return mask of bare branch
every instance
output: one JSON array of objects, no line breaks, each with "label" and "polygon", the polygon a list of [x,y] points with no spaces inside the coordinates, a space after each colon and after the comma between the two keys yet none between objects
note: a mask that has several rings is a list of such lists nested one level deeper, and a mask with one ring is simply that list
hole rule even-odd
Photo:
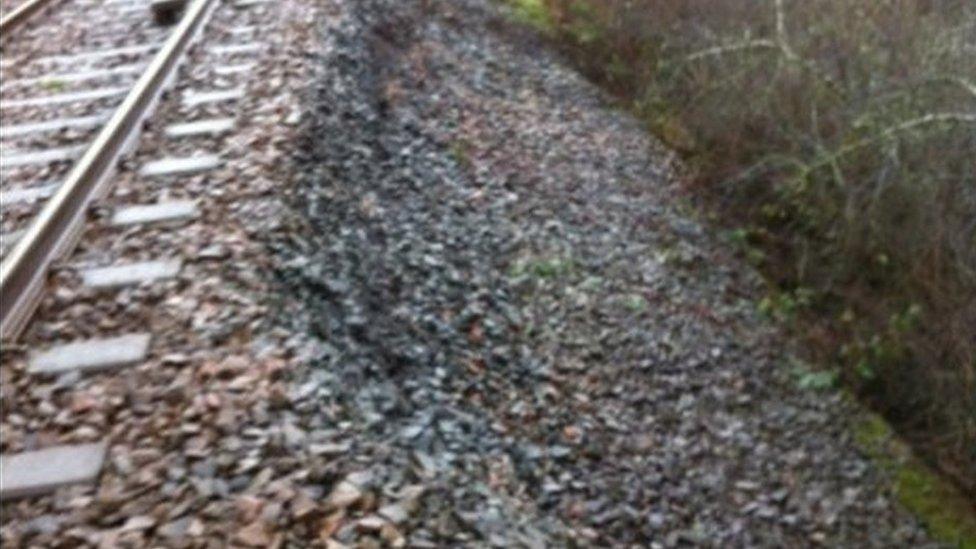
[{"label": "bare branch", "polygon": [[685,61],[692,61],[708,57],[719,56],[734,52],[752,49],[779,49],[779,47],[775,42],[765,39],[759,39],[751,41],[723,46],[718,46],[699,51],[693,54],[686,56]]},{"label": "bare branch", "polygon": [[976,84],[968,80],[961,77],[947,77],[946,80],[950,82],[958,85],[965,89],[968,93],[976,97]]},{"label": "bare branch", "polygon": [[831,164],[841,157],[877,142],[888,139],[900,133],[924,126],[935,124],[976,124],[976,113],[933,113],[903,122],[887,128],[872,137],[866,138],[845,146],[833,153],[824,157],[819,161],[811,165],[808,171]]},{"label": "bare branch", "polygon": [[798,61],[800,58],[791,47],[788,41],[787,34],[785,12],[783,0],[775,0],[776,16],[776,32],[778,45],[787,59],[793,61]]}]

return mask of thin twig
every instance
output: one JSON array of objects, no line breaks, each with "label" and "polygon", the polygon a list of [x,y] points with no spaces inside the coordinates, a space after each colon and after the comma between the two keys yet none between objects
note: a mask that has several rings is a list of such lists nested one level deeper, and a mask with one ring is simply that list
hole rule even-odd
[{"label": "thin twig", "polygon": [[785,11],[783,3],[783,0],[775,0],[776,16],[776,26],[777,42],[785,57],[789,60],[794,61],[799,61],[800,57],[793,50],[790,45],[787,36]]},{"label": "thin twig", "polygon": [[693,54],[686,56],[685,61],[693,61],[707,57],[718,56],[733,52],[751,49],[779,49],[779,47],[775,42],[765,39],[759,39],[751,41],[723,46],[718,46],[699,51]]},{"label": "thin twig", "polygon": [[833,162],[837,159],[876,142],[890,138],[898,134],[923,126],[941,123],[976,124],[976,113],[934,113],[915,118],[887,128],[876,135],[845,146],[833,153],[810,165],[808,172]]}]

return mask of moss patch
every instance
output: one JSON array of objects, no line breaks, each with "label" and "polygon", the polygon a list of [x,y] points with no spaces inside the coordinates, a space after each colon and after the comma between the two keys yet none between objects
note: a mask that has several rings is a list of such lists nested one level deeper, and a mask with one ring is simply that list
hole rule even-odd
[{"label": "moss patch", "polygon": [[867,414],[865,419],[856,426],[855,437],[858,444],[893,480],[893,489],[900,502],[924,522],[933,536],[960,549],[976,549],[976,510],[962,493],[913,456],[908,447],[895,436],[891,428],[881,417],[874,414]]},{"label": "moss patch", "polygon": [[517,277],[529,275],[542,279],[550,279],[569,275],[577,270],[577,263],[570,257],[551,257],[549,258],[537,258],[522,260],[515,263],[511,268],[509,274],[512,277]]},{"label": "moss patch", "polygon": [[542,0],[506,0],[506,3],[512,7],[514,17],[518,22],[529,25],[542,31],[549,32],[552,28],[552,23],[548,12]]}]

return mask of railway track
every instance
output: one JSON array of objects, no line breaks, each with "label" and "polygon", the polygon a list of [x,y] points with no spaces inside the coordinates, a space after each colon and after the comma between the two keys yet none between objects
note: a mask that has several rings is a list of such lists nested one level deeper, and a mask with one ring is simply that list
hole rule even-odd
[{"label": "railway track", "polygon": [[[13,248],[0,265],[0,291],[3,297],[0,312],[2,337],[15,338],[27,322],[34,308],[50,263],[70,248],[72,238],[79,230],[88,204],[99,194],[101,183],[110,176],[125,149],[137,136],[143,120],[148,116],[183,54],[209,14],[213,3],[208,0],[198,0],[190,4],[182,21],[162,45],[153,32],[135,43],[79,53],[41,58],[38,62],[60,67],[72,62],[95,62],[95,67],[86,72],[69,73],[67,80],[83,78],[85,74],[122,80],[100,88],[64,91],[63,85],[56,94],[6,100],[0,107],[10,110],[22,109],[35,116],[35,109],[56,110],[57,119],[46,115],[42,122],[32,120],[7,129],[14,132],[13,148],[26,141],[24,149],[15,149],[0,156],[0,173],[6,171],[7,186],[12,184],[21,197],[33,190],[36,204],[43,204],[37,213],[29,206],[21,209],[4,230],[14,236]],[[116,73],[120,67],[144,64],[149,55],[154,55],[146,69],[135,82]],[[35,149],[30,134],[46,134],[52,127],[59,141],[56,147],[50,147],[51,137],[41,138],[45,149]],[[41,87],[47,82],[65,82],[64,72],[41,76]],[[141,3],[142,19],[146,18],[147,5]],[[71,130],[80,130],[72,137]]]},{"label": "railway track", "polygon": [[[17,38],[9,38],[2,69],[0,148],[3,259],[0,265],[0,327],[4,340],[4,383],[7,388],[87,376],[95,385],[112,380],[99,374],[145,361],[158,341],[147,309],[166,292],[176,293],[187,261],[221,258],[222,250],[205,248],[190,258],[182,257],[181,232],[204,214],[215,189],[205,188],[210,173],[226,168],[226,142],[240,122],[238,105],[246,96],[255,59],[266,50],[258,36],[269,11],[264,0],[190,0],[176,26],[160,27],[151,24],[148,3],[136,0],[68,2],[24,31],[28,41],[55,27],[78,40],[66,43],[18,48]],[[68,485],[93,483],[100,473],[111,443],[111,429],[77,436],[77,425],[21,420],[37,402],[6,390],[3,394],[5,436],[0,474],[0,500],[42,495]],[[53,319],[63,310],[65,294],[69,301],[100,301],[98,326]],[[136,302],[122,310],[111,310],[121,296]],[[42,319],[30,324],[39,305]],[[148,127],[148,145],[139,136]]]},{"label": "railway track", "polygon": [[[166,35],[167,30],[150,25],[143,14],[119,12],[120,3],[100,7],[91,2],[67,3],[31,28],[18,29],[18,35],[5,37],[3,77],[0,87],[0,110],[3,116],[0,122],[0,172],[2,176],[4,257],[38,211],[45,199],[53,194],[73,163],[86,149],[131,88]],[[44,36],[66,36],[64,41],[45,40]],[[92,26],[80,25],[79,21],[94,22]]]},{"label": "railway track", "polygon": [[[124,98],[165,36],[167,30],[150,25],[144,14],[119,13],[120,4],[108,4],[103,7],[85,0],[65,4],[29,28],[18,29],[17,36],[5,36],[0,89],[0,196],[3,208],[2,234],[4,258],[13,247],[48,197],[54,194],[75,160],[84,152]],[[66,36],[64,41],[45,40],[44,36]],[[79,21],[95,22],[94,26],[80,25]]]},{"label": "railway track", "polygon": [[52,0],[16,0],[12,2],[9,0],[0,4],[0,39],[4,38],[17,28],[25,24],[31,17],[52,5]]}]

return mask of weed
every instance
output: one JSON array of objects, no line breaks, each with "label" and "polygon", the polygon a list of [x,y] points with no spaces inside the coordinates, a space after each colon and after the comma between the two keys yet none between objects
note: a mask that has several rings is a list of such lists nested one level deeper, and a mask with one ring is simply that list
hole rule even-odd
[{"label": "weed", "polygon": [[807,364],[801,361],[794,359],[791,371],[799,389],[818,391],[834,387],[837,384],[838,378],[837,372],[826,370],[814,370]]},{"label": "weed", "polygon": [[469,143],[458,140],[452,142],[450,145],[450,154],[458,165],[467,170],[473,169],[473,162],[471,156],[471,147]]},{"label": "weed", "polygon": [[60,92],[65,90],[67,86],[66,82],[56,79],[44,79],[40,84],[42,88],[47,91],[54,92]]},{"label": "weed", "polygon": [[520,22],[536,28],[543,31],[548,31],[552,26],[549,18],[549,14],[542,0],[513,0],[509,2],[512,6],[515,19]]},{"label": "weed", "polygon": [[569,257],[552,257],[548,258],[536,258],[524,260],[514,263],[509,274],[513,277],[529,276],[541,279],[551,279],[567,275],[575,271],[576,265],[573,259]]},{"label": "weed", "polygon": [[625,307],[630,311],[636,313],[643,312],[647,307],[647,302],[642,295],[635,294],[624,296],[623,302]]}]

